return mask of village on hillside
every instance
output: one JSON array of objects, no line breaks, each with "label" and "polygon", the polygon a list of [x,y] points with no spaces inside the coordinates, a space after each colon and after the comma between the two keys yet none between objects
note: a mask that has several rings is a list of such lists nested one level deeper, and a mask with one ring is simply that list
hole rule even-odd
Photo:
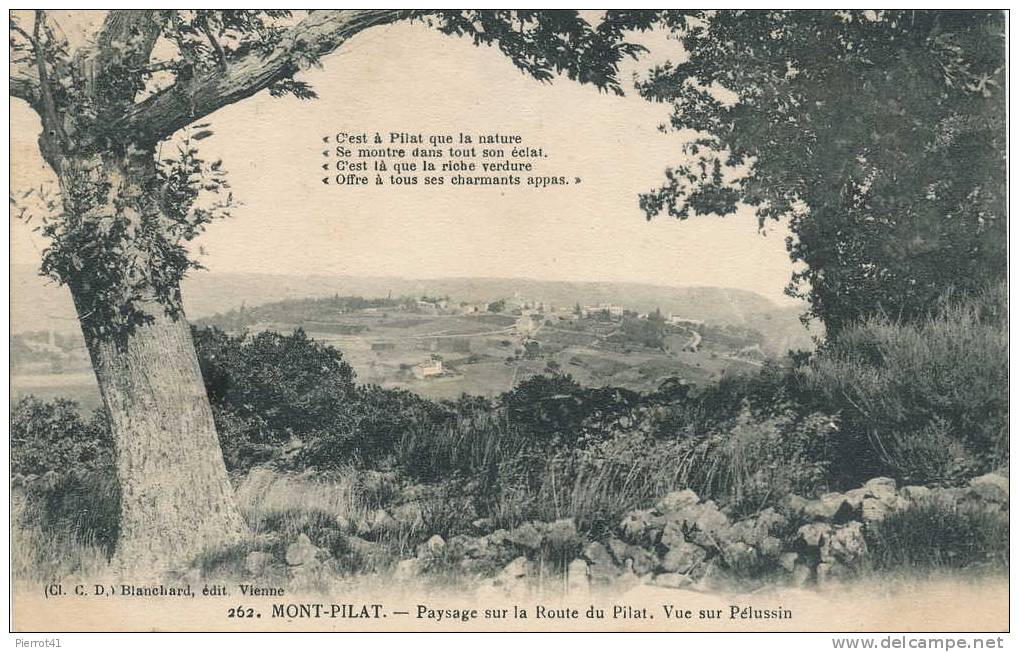
[{"label": "village on hillside", "polygon": [[355,369],[361,382],[409,390],[431,398],[455,398],[464,393],[493,397],[508,390],[525,377],[553,370],[568,373],[584,385],[625,387],[633,390],[652,391],[668,378],[699,384],[727,372],[757,369],[763,362],[762,337],[751,329],[710,324],[682,315],[634,310],[614,303],[560,305],[518,295],[487,302],[473,302],[430,296],[369,299],[341,296],[280,302],[252,308],[245,307],[201,320],[201,324],[216,326],[230,333],[304,330],[312,339],[334,345]]},{"label": "village on hillside", "polygon": [[[612,302],[565,305],[517,295],[493,301],[462,301],[436,296],[368,298],[338,296],[297,299],[239,308],[196,321],[199,326],[214,326],[232,334],[272,331],[288,333],[300,327],[312,338],[338,348],[363,382],[410,390],[429,398],[454,399],[464,393],[494,397],[531,375],[553,371],[568,373],[585,386],[616,386],[651,392],[669,378],[697,384],[727,373],[753,370],[765,360],[761,336],[750,329],[714,324],[677,314],[634,310]],[[49,329],[12,335],[11,342],[14,393],[46,395],[54,391],[69,395],[91,407],[99,404],[83,341]]]}]

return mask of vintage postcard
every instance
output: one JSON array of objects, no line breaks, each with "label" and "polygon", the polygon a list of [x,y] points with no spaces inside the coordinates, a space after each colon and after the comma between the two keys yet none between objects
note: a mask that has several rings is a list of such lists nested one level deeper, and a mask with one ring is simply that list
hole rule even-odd
[{"label": "vintage postcard", "polygon": [[[999,10],[44,10],[10,11],[10,512],[13,633],[251,631],[964,632],[969,647],[999,647],[1008,628],[1009,500],[1007,224],[1007,13]],[[889,647],[937,647],[938,637],[887,639]]]}]

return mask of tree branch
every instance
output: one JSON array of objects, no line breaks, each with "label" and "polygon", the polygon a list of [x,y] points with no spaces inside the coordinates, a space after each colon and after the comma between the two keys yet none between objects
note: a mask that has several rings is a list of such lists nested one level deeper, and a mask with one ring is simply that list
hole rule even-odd
[{"label": "tree branch", "polygon": [[24,70],[12,70],[9,80],[9,92],[10,96],[21,99],[34,108],[39,100],[39,85],[38,78],[34,75]]},{"label": "tree branch", "polygon": [[35,61],[37,65],[38,77],[42,110],[42,121],[45,129],[51,131],[58,141],[62,139],[63,135],[48,77],[46,62],[46,50],[42,41],[42,35],[46,18],[45,10],[36,10],[33,31],[33,39],[35,46]]},{"label": "tree branch", "polygon": [[231,62],[229,70],[208,72],[192,80],[181,81],[135,105],[120,118],[106,125],[101,135],[114,141],[124,143],[153,144],[195,121],[223,107],[253,95],[276,82],[290,77],[301,69],[301,62],[328,54],[354,35],[374,26],[387,24],[409,17],[412,12],[395,10],[338,10],[334,11],[316,11],[292,28],[283,36],[280,46],[267,55],[252,53]]},{"label": "tree branch", "polygon": [[215,37],[207,21],[205,21],[202,26],[202,30],[214,51],[217,62],[217,67],[222,71],[226,69],[226,55],[224,50]]},{"label": "tree branch", "polygon": [[129,68],[135,69],[145,67],[161,31],[162,23],[157,10],[116,10],[108,12],[95,43],[100,52],[109,58],[120,62]]},{"label": "tree branch", "polygon": [[159,12],[154,10],[112,10],[106,16],[93,44],[76,51],[74,58],[75,66],[85,81],[86,89],[90,95],[95,95],[100,84],[99,79],[110,68],[118,65],[130,70],[136,70],[145,67],[161,31],[162,22],[159,18]]}]

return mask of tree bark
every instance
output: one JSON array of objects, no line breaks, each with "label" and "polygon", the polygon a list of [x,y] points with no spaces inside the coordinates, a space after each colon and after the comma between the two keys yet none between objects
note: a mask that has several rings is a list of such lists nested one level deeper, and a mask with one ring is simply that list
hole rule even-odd
[{"label": "tree bark", "polygon": [[203,551],[239,542],[247,529],[235,505],[212,414],[202,378],[189,327],[182,314],[174,317],[165,314],[161,305],[151,305],[152,321],[119,340],[93,338],[88,347],[115,441],[117,469],[121,494],[121,522],[115,560],[120,568],[157,571],[189,562]]},{"label": "tree bark", "polygon": [[[121,497],[121,530],[113,562],[123,572],[159,572],[185,565],[203,551],[239,542],[248,532],[234,500],[190,330],[180,305],[179,288],[173,288],[169,306],[135,277],[133,291],[142,297],[133,302],[148,317],[144,322],[125,328],[96,313],[106,306],[97,296],[102,265],[85,259],[79,272],[64,275],[75,303],[113,435]],[[158,211],[158,203],[151,200],[154,162],[151,152],[136,152],[131,155],[113,156],[107,153],[84,160],[61,160],[56,163],[64,197],[74,196],[77,188],[108,187],[109,191],[78,220],[80,229],[94,229],[97,221],[116,212],[137,223],[136,207],[140,198],[145,211]],[[146,266],[144,247],[128,253],[142,259],[141,269]]]}]

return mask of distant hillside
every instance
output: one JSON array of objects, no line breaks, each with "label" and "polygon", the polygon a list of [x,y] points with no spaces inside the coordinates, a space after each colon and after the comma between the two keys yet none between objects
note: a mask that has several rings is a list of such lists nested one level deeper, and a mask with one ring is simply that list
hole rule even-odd
[{"label": "distant hillside", "polygon": [[[670,287],[631,283],[538,281],[530,279],[474,278],[409,279],[392,277],[363,278],[344,276],[297,276],[200,272],[185,281],[183,289],[187,314],[192,318],[206,317],[245,305],[252,306],[288,299],[338,294],[368,297],[402,296],[447,296],[456,301],[480,302],[515,297],[560,305],[612,303],[640,311],[659,309],[663,312],[716,324],[751,327],[765,335],[768,352],[782,353],[789,348],[811,348],[810,335],[797,320],[802,308],[798,306],[778,306],[761,295],[745,290],[710,287]],[[77,330],[73,309],[67,289],[48,282],[28,266],[14,266],[11,271],[11,316],[13,332],[50,329],[63,332]]]}]

